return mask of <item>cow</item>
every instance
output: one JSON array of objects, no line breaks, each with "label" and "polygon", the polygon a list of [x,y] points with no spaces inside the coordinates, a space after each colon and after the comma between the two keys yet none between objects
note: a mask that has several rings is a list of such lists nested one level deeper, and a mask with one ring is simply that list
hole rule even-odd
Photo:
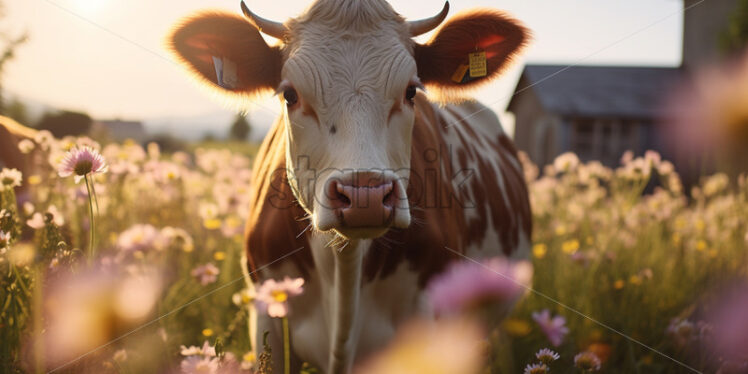
[{"label": "cow", "polygon": [[[31,164],[29,156],[22,153],[19,148],[19,143],[25,139],[34,139],[37,133],[36,130],[25,126],[8,117],[0,116],[0,169],[5,168],[17,169],[21,171],[24,177],[28,177],[28,172]],[[25,183],[15,191],[18,197],[24,200],[27,198],[27,184]]]},{"label": "cow", "polygon": [[[201,11],[177,25],[167,39],[171,51],[193,76],[212,90],[241,99],[272,91],[280,97],[281,113],[264,140],[254,161],[250,209],[246,230],[246,263],[249,287],[271,278],[304,277],[304,293],[290,300],[291,370],[296,372],[304,361],[327,373],[349,373],[358,360],[385,346],[402,323],[415,316],[434,316],[423,291],[431,278],[443,271],[448,264],[465,256],[476,259],[500,255],[517,260],[529,257],[531,218],[527,189],[515,148],[493,112],[475,101],[460,98],[466,92],[497,77],[527,43],[529,32],[517,21],[499,10],[481,9],[459,14],[442,25],[429,42],[420,45],[413,38],[437,28],[447,17],[449,3],[434,17],[407,22],[385,0],[317,0],[300,16],[282,23],[259,17],[242,2],[243,17],[220,11]],[[256,346],[266,330],[273,352],[283,352],[281,321],[252,310],[250,320]],[[282,370],[282,354],[273,354],[274,371]],[[261,33],[279,40],[274,46],[266,43]]]}]

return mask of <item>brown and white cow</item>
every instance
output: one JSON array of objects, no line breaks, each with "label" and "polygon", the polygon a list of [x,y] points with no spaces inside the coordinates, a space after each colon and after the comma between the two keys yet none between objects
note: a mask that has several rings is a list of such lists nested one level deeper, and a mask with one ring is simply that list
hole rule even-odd
[{"label": "brown and white cow", "polygon": [[[423,291],[428,280],[461,254],[477,258],[499,255],[527,258],[531,221],[527,191],[515,149],[493,113],[474,101],[438,106],[417,90],[423,86],[450,97],[498,76],[526,41],[527,31],[516,21],[496,10],[481,10],[460,14],[444,24],[428,44],[418,44],[411,38],[436,28],[446,17],[448,5],[434,18],[407,22],[383,0],[318,0],[302,15],[282,24],[258,17],[242,3],[245,18],[222,12],[203,12],[185,20],[170,36],[170,45],[182,63],[207,85],[229,94],[250,96],[272,90],[282,96],[282,114],[264,141],[255,162],[249,221],[246,228],[247,264],[254,282],[297,275],[306,278],[304,294],[291,300],[290,325],[294,371],[305,360],[327,373],[348,373],[356,360],[384,346],[401,323],[417,314],[431,313]],[[280,322],[254,312],[252,326],[257,337],[270,330],[273,352],[282,352]],[[279,45],[268,46],[259,32],[280,39]],[[276,372],[282,367],[280,353],[273,359]]]}]

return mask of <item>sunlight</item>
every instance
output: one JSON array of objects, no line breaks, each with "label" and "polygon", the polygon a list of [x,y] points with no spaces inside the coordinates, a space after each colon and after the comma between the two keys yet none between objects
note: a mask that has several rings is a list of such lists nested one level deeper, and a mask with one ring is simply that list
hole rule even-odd
[{"label": "sunlight", "polygon": [[74,8],[72,8],[76,11],[87,14],[94,14],[100,11],[106,4],[109,0],[70,0],[70,2]]}]

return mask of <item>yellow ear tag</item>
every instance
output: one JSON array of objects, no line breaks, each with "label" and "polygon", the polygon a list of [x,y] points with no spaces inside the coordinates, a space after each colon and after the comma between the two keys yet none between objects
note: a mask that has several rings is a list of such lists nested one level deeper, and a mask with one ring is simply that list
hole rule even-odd
[{"label": "yellow ear tag", "polygon": [[461,83],[466,74],[469,67],[467,64],[461,64],[456,70],[454,74],[452,75],[451,80],[457,83]]},{"label": "yellow ear tag", "polygon": [[470,71],[469,74],[471,78],[482,77],[487,75],[487,71],[486,54],[484,50],[480,52],[472,53],[469,54],[469,67]]}]

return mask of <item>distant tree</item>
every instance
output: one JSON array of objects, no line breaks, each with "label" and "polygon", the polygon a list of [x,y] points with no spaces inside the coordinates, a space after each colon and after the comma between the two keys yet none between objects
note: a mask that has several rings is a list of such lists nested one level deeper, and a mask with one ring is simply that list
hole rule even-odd
[{"label": "distant tree", "polygon": [[[28,36],[26,33],[16,36],[9,36],[6,32],[0,31],[0,43],[3,43],[0,47],[0,114],[4,114],[6,113],[3,100],[2,77],[7,63],[15,57],[15,52],[18,46],[19,46],[28,40]],[[0,18],[5,16],[3,3],[0,1]]]},{"label": "distant tree", "polygon": [[3,115],[4,115],[13,119],[19,123],[27,126],[30,124],[30,120],[27,108],[25,104],[21,101],[15,98],[5,106]]},{"label": "distant tree", "polygon": [[91,117],[88,114],[70,111],[61,111],[63,112],[51,113],[46,113],[36,126],[39,130],[47,130],[57,137],[61,137],[69,135],[77,136],[87,134],[91,128],[93,121]]},{"label": "distant tree", "polygon": [[247,140],[251,132],[251,127],[247,119],[246,115],[239,113],[236,117],[230,129],[229,134],[230,139],[243,141]]},{"label": "distant tree", "polygon": [[730,55],[744,51],[748,45],[748,0],[739,0],[737,5],[730,16],[726,27],[720,36],[720,49],[726,54]]},{"label": "distant tree", "polygon": [[216,139],[216,135],[211,132],[205,132],[202,137],[201,140],[203,142],[214,142]]},{"label": "distant tree", "polygon": [[180,151],[187,151],[187,146],[185,142],[169,134],[156,134],[147,141],[146,140],[145,144],[152,143],[157,143],[162,153],[172,153]]}]

